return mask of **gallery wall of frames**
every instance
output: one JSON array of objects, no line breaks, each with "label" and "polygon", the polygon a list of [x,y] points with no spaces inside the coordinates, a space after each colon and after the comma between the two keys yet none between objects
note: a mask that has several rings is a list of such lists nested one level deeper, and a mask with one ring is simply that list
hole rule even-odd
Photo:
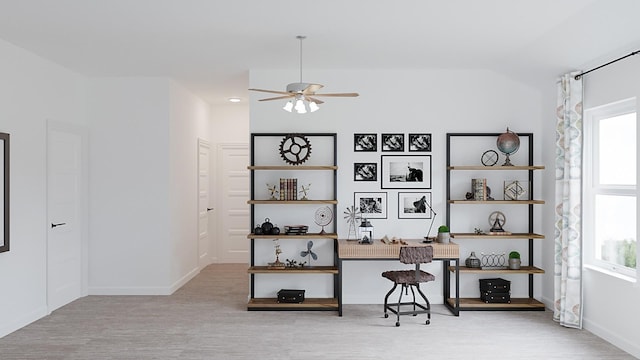
[{"label": "gallery wall of frames", "polygon": [[[353,140],[353,152],[358,153],[380,153],[380,161],[371,162],[371,156],[366,156],[367,161],[353,163],[353,181],[360,182],[378,183],[381,191],[365,192],[354,192],[354,207],[359,208],[362,218],[373,219],[387,219],[390,212],[397,213],[397,219],[431,219],[432,189],[432,163],[431,159],[432,133],[355,133]],[[388,204],[390,191],[397,200],[397,204]]]}]

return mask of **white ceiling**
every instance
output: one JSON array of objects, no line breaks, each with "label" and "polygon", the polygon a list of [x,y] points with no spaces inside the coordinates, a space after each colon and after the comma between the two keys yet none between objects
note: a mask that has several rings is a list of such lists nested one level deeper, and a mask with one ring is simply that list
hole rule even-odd
[{"label": "white ceiling", "polygon": [[[295,35],[305,35],[303,67],[312,69],[483,68],[496,70],[518,77],[534,79],[542,74],[549,76],[610,59],[605,56],[618,56],[640,44],[640,0],[325,0],[321,1],[283,0],[0,0],[0,38],[87,76],[152,76],[171,77],[212,104],[221,103],[230,97],[248,98],[248,70],[253,69],[297,69],[299,65],[299,45]],[[276,87],[300,80],[295,76],[272,86]]]}]

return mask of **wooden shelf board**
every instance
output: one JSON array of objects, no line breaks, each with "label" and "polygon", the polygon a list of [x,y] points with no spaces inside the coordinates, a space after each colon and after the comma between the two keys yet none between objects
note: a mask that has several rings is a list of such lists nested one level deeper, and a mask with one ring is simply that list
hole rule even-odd
[{"label": "wooden shelf board", "polygon": [[247,306],[249,310],[254,309],[290,310],[308,310],[315,309],[338,310],[339,307],[337,298],[307,298],[301,303],[278,303],[276,298],[251,298]]},{"label": "wooden shelf board", "polygon": [[512,233],[508,235],[494,235],[486,234],[464,233],[450,233],[451,238],[460,239],[544,239],[545,237],[544,235],[532,233]]},{"label": "wooden shelf board", "polygon": [[295,171],[296,170],[301,170],[305,171],[310,170],[337,170],[339,167],[332,165],[301,165],[297,166],[279,165],[260,165],[256,166],[248,166],[247,168],[250,170],[291,170]]},{"label": "wooden shelf board", "polygon": [[[478,298],[460,298],[459,301],[461,310],[470,309],[490,309],[503,308],[515,310],[518,309],[531,309],[529,310],[537,309],[544,310],[545,306],[543,303],[533,298],[511,298],[511,303],[506,304],[500,303],[494,303],[488,304]],[[455,298],[447,298],[448,305],[455,306]]]},{"label": "wooden shelf board", "polygon": [[308,274],[312,273],[323,274],[338,274],[339,272],[337,268],[333,266],[307,266],[300,268],[269,269],[267,266],[253,266],[248,269],[247,273],[259,274],[257,273],[267,274],[265,273],[274,274]]},{"label": "wooden shelf board", "polygon": [[483,201],[469,200],[465,200],[459,199],[461,200],[448,200],[448,204],[506,204],[513,205],[534,204],[545,204],[545,200],[489,200]]},{"label": "wooden shelf board", "polygon": [[292,235],[288,235],[283,233],[276,235],[262,235],[248,234],[247,237],[249,239],[337,239],[338,235],[335,233],[326,233],[324,234],[312,233]]},{"label": "wooden shelf board", "polygon": [[[503,269],[492,269],[486,270],[475,268],[469,268],[465,266],[460,266],[460,273],[471,273],[484,274],[493,273],[516,274],[542,274],[546,272],[542,269],[531,266],[521,266],[521,268],[517,270]],[[455,272],[455,266],[449,266],[449,272]]]},{"label": "wooden shelf board", "polygon": [[536,166],[482,166],[477,166],[473,165],[471,166],[449,166],[447,170],[491,170],[496,171],[496,170],[500,171],[507,170],[505,171],[514,170],[542,170],[546,167],[542,165]]},{"label": "wooden shelf board", "polygon": [[336,204],[339,202],[336,200],[248,200],[246,204],[258,204],[281,205],[288,205],[297,204],[295,205],[304,204]]}]

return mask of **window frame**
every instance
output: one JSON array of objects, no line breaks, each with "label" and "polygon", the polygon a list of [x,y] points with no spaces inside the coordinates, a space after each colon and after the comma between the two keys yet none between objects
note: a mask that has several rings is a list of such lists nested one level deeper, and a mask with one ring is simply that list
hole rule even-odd
[{"label": "window frame", "polygon": [[[635,97],[591,108],[585,110],[583,128],[584,135],[583,152],[583,213],[582,217],[584,265],[632,278],[637,281],[640,263],[636,260],[636,268],[633,269],[596,258],[595,243],[595,199],[597,195],[603,195],[633,197],[636,201],[636,212],[638,215],[638,194],[637,190],[638,170],[638,158],[636,154],[636,185],[618,185],[600,184],[598,179],[599,171],[599,163],[596,155],[599,148],[599,126],[600,120],[632,113],[636,113],[636,140],[637,138],[637,128],[638,117]],[[638,223],[636,223],[636,259],[640,259],[638,255]]]}]

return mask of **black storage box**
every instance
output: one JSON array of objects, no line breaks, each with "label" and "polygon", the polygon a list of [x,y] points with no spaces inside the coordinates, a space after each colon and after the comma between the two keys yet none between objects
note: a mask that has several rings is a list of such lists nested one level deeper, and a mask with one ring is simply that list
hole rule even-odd
[{"label": "black storage box", "polygon": [[510,303],[510,281],[500,278],[491,278],[487,279],[479,279],[480,297],[483,302],[488,303]]},{"label": "black storage box", "polygon": [[289,289],[281,289],[277,294],[277,303],[303,303],[305,296],[305,290]]},{"label": "black storage box", "polygon": [[511,303],[510,297],[510,293],[496,293],[488,294],[482,293],[481,296],[481,300],[486,303]]},{"label": "black storage box", "polygon": [[510,281],[500,278],[492,278],[488,279],[479,279],[480,292],[481,294],[488,293],[488,294],[495,293],[510,293]]}]

